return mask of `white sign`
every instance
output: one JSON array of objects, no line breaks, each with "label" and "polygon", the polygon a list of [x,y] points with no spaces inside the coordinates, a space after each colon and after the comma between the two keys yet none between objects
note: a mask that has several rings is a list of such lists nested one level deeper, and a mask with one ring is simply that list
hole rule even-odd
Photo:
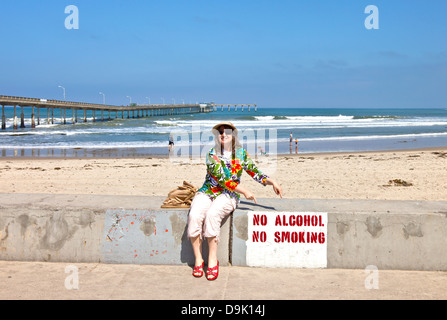
[{"label": "white sign", "polygon": [[259,211],[259,212],[248,212],[248,234],[246,258],[246,262],[248,266],[266,267],[287,267],[310,268],[323,268],[327,267],[327,213],[313,212],[273,212]]}]

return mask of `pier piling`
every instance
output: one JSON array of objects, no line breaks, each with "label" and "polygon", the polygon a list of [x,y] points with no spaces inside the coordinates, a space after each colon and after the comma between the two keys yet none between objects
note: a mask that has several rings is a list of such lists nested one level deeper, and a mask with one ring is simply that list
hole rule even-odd
[{"label": "pier piling", "polygon": [[6,106],[2,105],[2,130],[5,130],[6,128],[6,124],[5,111],[5,107]]},{"label": "pier piling", "polygon": [[35,128],[35,117],[34,108],[36,107],[32,106],[31,122],[31,128]]},{"label": "pier piling", "polygon": [[23,106],[19,106],[21,107],[21,123],[20,128],[25,128],[25,122],[24,117]]}]

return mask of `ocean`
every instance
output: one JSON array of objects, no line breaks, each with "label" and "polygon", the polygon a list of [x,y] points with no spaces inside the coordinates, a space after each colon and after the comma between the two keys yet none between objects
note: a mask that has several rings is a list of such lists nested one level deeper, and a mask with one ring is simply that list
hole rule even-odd
[{"label": "ocean", "polygon": [[[116,119],[111,115],[112,120],[98,121],[98,111],[94,124],[92,114],[87,112],[87,122],[83,122],[83,113],[78,111],[78,122],[73,126],[71,110],[66,111],[67,124],[61,124],[60,110],[54,109],[54,124],[48,123],[46,109],[40,109],[40,124],[32,130],[30,120],[31,108],[24,108],[25,120],[25,128],[13,129],[13,107],[5,107],[6,119],[6,130],[0,130],[0,156],[5,157],[130,157],[169,156],[168,141],[169,135],[174,136],[175,146],[173,153],[177,156],[186,156],[202,154],[213,144],[210,130],[217,123],[224,120],[233,122],[239,130],[239,137],[249,153],[286,154],[300,154],[334,152],[378,151],[440,147],[447,147],[447,109],[379,109],[299,108],[265,108],[237,109],[218,106],[213,112],[207,113],[149,117],[134,119],[121,119],[120,113]],[[293,143],[288,143],[291,132],[293,136]],[[20,108],[18,108],[19,123],[20,127]],[[108,113],[104,113],[104,118],[108,120]]]}]

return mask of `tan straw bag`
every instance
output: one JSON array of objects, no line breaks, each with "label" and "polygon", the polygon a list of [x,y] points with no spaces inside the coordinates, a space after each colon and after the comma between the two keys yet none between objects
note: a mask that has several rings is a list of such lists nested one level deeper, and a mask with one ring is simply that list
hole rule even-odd
[{"label": "tan straw bag", "polygon": [[178,187],[175,189],[169,192],[168,196],[161,207],[162,208],[189,208],[192,202],[193,196],[194,198],[196,191],[197,193],[198,188],[187,182],[183,180],[183,185]]}]

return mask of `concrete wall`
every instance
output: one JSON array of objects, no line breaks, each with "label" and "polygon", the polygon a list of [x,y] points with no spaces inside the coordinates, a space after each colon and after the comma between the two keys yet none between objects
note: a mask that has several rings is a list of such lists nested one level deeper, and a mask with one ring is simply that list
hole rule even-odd
[{"label": "concrete wall", "polygon": [[[194,265],[194,256],[191,244],[186,234],[188,209],[168,209],[152,210],[115,209],[106,211],[103,235],[104,240],[101,249],[101,261],[107,263],[163,264],[168,265],[185,264]],[[218,249],[219,262],[223,265],[228,265],[229,259],[229,246],[230,224],[225,219],[221,229],[220,245]],[[208,249],[206,241],[203,241],[203,256],[206,262]]]},{"label": "concrete wall", "polygon": [[347,200],[276,200],[264,199],[259,201],[261,207],[248,203],[242,203],[238,211],[234,215],[232,250],[233,265],[246,265],[246,242],[249,237],[247,230],[248,221],[247,214],[251,210],[271,212],[291,211],[290,208],[302,212],[328,212],[327,241],[327,268],[364,268],[370,264],[380,269],[427,270],[447,270],[447,202],[401,201]]},{"label": "concrete wall", "polygon": [[[194,264],[194,256],[190,242],[186,236],[186,229],[188,209],[159,209],[164,198],[158,197],[94,196],[78,195],[0,194],[0,260],[33,261],[124,263],[147,264]],[[218,258],[221,265],[229,265],[229,256],[231,219],[226,219],[221,230],[220,245],[218,249]],[[207,243],[203,244],[203,252],[207,253]],[[204,254],[205,261],[208,256]]]},{"label": "concrete wall", "polygon": [[[194,260],[190,241],[185,237],[188,209],[160,209],[163,198],[157,197],[24,194],[0,194],[0,260],[156,264],[193,264]],[[218,257],[221,264],[226,266],[230,261],[234,265],[246,266],[248,230],[248,216],[249,211],[284,212],[328,212],[327,239],[327,268],[363,268],[372,264],[380,269],[447,270],[447,202],[348,200],[328,200],[258,199],[259,205],[243,201],[233,215],[226,220],[222,226]],[[208,250],[204,244],[204,258]]]}]

